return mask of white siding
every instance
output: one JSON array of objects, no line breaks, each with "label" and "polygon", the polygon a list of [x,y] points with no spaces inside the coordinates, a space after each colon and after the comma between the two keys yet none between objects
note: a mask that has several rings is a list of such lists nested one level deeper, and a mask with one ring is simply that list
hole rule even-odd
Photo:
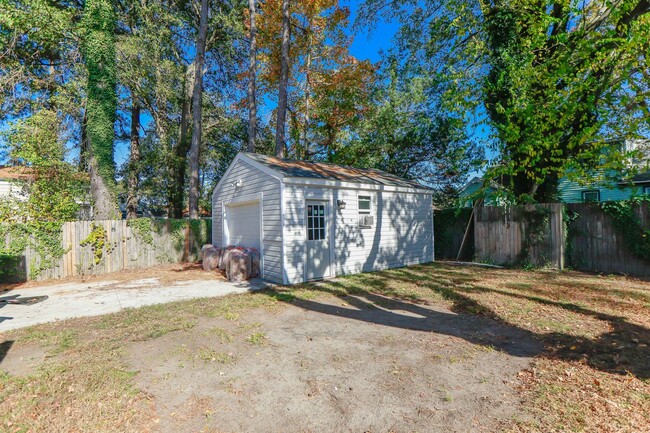
[{"label": "white siding", "polygon": [[12,187],[10,182],[2,180],[0,180],[0,196],[7,195],[9,195],[11,192]]},{"label": "white siding", "polygon": [[[332,252],[335,275],[341,275],[402,266],[433,261],[433,216],[431,196],[427,194],[364,191],[347,189],[310,188],[294,185],[285,185],[285,264],[288,283],[298,283],[304,280],[305,244],[305,211],[304,207],[306,199],[325,199],[330,202],[334,240],[332,244]],[[371,228],[363,228],[358,226],[358,195],[372,196],[372,214],[376,220]],[[345,200],[346,208],[342,210],[336,209],[337,200]]]},{"label": "white siding", "polygon": [[[238,160],[213,194],[212,213],[213,219],[212,242],[215,246],[223,247],[222,242],[222,208],[223,204],[242,197],[262,193],[263,200],[262,217],[263,268],[264,278],[274,282],[282,283],[282,272],[281,268],[282,254],[282,248],[280,200],[280,181],[273,177],[254,167],[245,161]],[[232,183],[241,179],[241,186],[236,190]]]},{"label": "white siding", "polygon": [[18,182],[9,180],[0,180],[0,196],[12,196],[18,199],[24,200],[26,197],[23,193],[22,188],[22,184]]}]

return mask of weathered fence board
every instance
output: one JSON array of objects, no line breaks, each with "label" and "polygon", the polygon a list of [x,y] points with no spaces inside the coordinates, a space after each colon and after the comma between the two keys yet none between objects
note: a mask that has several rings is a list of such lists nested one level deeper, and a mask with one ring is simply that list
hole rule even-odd
[{"label": "weathered fence board", "polygon": [[562,223],[562,204],[541,204],[512,207],[476,207],[474,215],[475,260],[483,262],[488,262],[503,265],[512,265],[529,264],[535,266],[549,266],[561,269],[563,265],[562,246],[563,242]]},{"label": "weathered fence board", "polygon": [[[612,219],[599,204],[576,203],[572,204],[550,204],[509,207],[476,207],[474,214],[474,235],[472,243],[474,250],[474,260],[505,265],[518,265],[549,266],[561,269],[566,265],[578,270],[607,273],[616,273],[650,277],[650,261],[639,257],[630,251],[622,234],[616,227]],[[444,209],[445,215],[457,215],[445,220],[447,227],[439,227],[441,221],[436,221],[436,243],[439,233],[443,232],[447,239],[461,239],[466,226],[467,218]],[[650,230],[650,204],[645,202],[635,208],[636,216],[643,230]],[[437,259],[456,258],[450,254],[442,257],[438,254]],[[565,222],[564,209],[570,217]],[[451,248],[458,248],[459,240]]]},{"label": "weathered fence board", "polygon": [[[139,269],[162,264],[183,262],[197,259],[202,245],[210,242],[211,220],[207,219],[199,221],[173,220],[137,220],[141,223],[123,220],[91,221],[77,221],[63,223],[61,229],[61,242],[66,252],[54,262],[53,266],[36,273],[42,263],[39,253],[32,247],[36,242],[32,236],[24,252],[17,258],[18,262],[15,271],[4,276],[6,281],[23,281],[28,278],[39,281],[82,275],[95,275],[129,269]],[[94,228],[99,231],[103,229],[105,244],[101,249],[101,254],[95,255],[92,242],[81,246],[84,241],[88,239]],[[191,248],[188,255],[186,249],[186,238],[189,233]],[[6,238],[5,242],[8,246],[12,239]]]},{"label": "weathered fence board", "polygon": [[[567,265],[579,270],[609,273],[618,273],[642,276],[650,276],[650,262],[633,254],[626,245],[623,235],[616,228],[611,217],[604,212],[598,204],[582,203],[566,204],[568,213],[575,219],[569,223],[567,238]],[[647,202],[634,209],[642,228],[650,229],[650,207]]]}]

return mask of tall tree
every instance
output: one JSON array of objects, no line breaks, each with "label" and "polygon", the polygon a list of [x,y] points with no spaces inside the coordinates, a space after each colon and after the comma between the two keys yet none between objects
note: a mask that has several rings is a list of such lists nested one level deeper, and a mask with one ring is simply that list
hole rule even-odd
[{"label": "tall tree", "polygon": [[256,11],[255,0],[249,0],[249,32],[250,36],[249,47],[249,71],[248,94],[249,116],[248,143],[247,152],[255,152],[255,139],[257,131],[257,116],[256,93],[257,59],[257,45],[256,40],[257,34],[256,21]]},{"label": "tall tree", "polygon": [[86,118],[85,133],[89,144],[88,148],[89,156],[88,160],[90,179],[90,190],[93,201],[95,219],[112,219],[120,217],[117,203],[115,177],[114,146],[115,135],[114,126],[116,117],[117,101],[116,86],[117,82],[116,69],[115,37],[116,15],[111,2],[107,0],[87,0],[84,7],[83,26],[84,32],[82,49],[88,76],[87,87]]},{"label": "tall tree", "polygon": [[[363,116],[370,101],[368,97],[376,69],[367,61],[360,61],[349,53],[352,40],[348,30],[349,10],[339,4],[339,0],[325,0],[316,2],[300,1],[291,3],[290,24],[289,62],[282,62],[282,46],[276,42],[283,34],[285,19],[281,6],[283,0],[270,0],[260,5],[259,33],[260,71],[259,79],[261,91],[273,95],[278,88],[283,89],[282,82],[283,77],[282,64],[288,63],[288,81],[286,110],[288,118],[283,149],[290,157],[302,159],[326,159],[328,145],[332,154],[345,133],[351,133],[351,127]],[[283,114],[282,104],[279,100],[275,121]]]},{"label": "tall tree", "polygon": [[491,68],[485,82],[485,106],[500,139],[501,163],[489,172],[490,176],[505,180],[516,200],[547,202],[557,200],[559,180],[566,175],[580,176],[605,171],[609,168],[618,173],[623,169],[624,152],[612,148],[602,135],[605,127],[625,136],[636,133],[638,122],[634,117],[616,118],[614,106],[631,95],[628,90],[639,71],[648,67],[644,59],[650,46],[647,15],[650,11],[650,2],[643,0],[619,1],[600,7],[562,1],[552,2],[551,6],[527,4],[515,0],[482,5],[488,62]]},{"label": "tall tree", "polygon": [[280,76],[279,85],[276,129],[275,152],[276,156],[284,158],[286,145],[285,140],[285,130],[288,94],[290,41],[290,17],[289,0],[282,0],[282,35]]},{"label": "tall tree", "polygon": [[203,75],[204,60],[206,45],[208,17],[208,0],[201,0],[199,26],[195,49],[196,53],[194,64],[195,64],[193,98],[193,127],[190,151],[189,154],[190,181],[189,198],[189,218],[194,219],[199,218],[199,163],[202,127]]},{"label": "tall tree", "polygon": [[565,0],[534,2],[522,0],[442,0],[399,0],[388,3],[384,0],[367,0],[360,15],[365,22],[372,23],[378,14],[398,19],[403,24],[396,38],[396,51],[401,62],[417,66],[422,76],[428,78],[431,84],[429,94],[436,98],[443,96],[443,106],[452,111],[464,110],[481,116],[492,128],[493,145],[498,161],[487,173],[487,177],[504,182],[514,200],[520,202],[553,200],[557,196],[558,180],[564,176],[590,178],[596,173],[621,168],[625,155],[610,146],[606,139],[638,135],[648,114],[647,58],[650,36],[648,22],[650,4],[649,0],[619,0],[608,2]]}]

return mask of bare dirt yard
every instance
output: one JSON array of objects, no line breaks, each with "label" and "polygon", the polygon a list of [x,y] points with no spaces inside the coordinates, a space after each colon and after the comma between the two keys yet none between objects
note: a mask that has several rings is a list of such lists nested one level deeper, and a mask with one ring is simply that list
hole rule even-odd
[{"label": "bare dirt yard", "polygon": [[506,270],[433,264],[348,277],[326,282],[218,298],[193,300],[129,310],[104,316],[69,320],[0,335],[0,431],[325,432],[409,432],[530,431],[641,432],[650,430],[650,283],[634,279],[567,272]]}]

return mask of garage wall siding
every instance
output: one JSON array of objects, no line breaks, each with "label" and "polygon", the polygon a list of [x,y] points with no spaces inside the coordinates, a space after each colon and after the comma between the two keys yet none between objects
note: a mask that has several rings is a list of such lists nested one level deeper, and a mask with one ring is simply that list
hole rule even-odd
[{"label": "garage wall siding", "polygon": [[[285,185],[285,260],[288,283],[297,283],[303,281],[304,275],[305,245],[305,200],[322,198],[330,201],[330,209],[335,231],[333,244],[334,258],[333,271],[335,275],[342,275],[429,262],[434,260],[433,237],[433,214],[431,196],[427,194],[400,193],[329,188],[319,189],[305,187],[297,185]],[[371,214],[375,220],[371,228],[359,227],[358,195],[370,196],[372,203]],[[347,202],[344,210],[336,209],[337,199]]]},{"label": "garage wall siding", "polygon": [[[222,183],[220,187],[213,192],[212,211],[213,220],[212,231],[213,244],[218,247],[222,247],[222,204],[235,200],[239,197],[263,193],[263,202],[262,217],[263,225],[262,236],[264,260],[264,277],[270,281],[282,283],[282,272],[281,268],[282,254],[282,233],[280,213],[280,181],[258,169],[245,161],[239,159]],[[236,189],[231,184],[239,179],[242,183],[240,188]]]}]

